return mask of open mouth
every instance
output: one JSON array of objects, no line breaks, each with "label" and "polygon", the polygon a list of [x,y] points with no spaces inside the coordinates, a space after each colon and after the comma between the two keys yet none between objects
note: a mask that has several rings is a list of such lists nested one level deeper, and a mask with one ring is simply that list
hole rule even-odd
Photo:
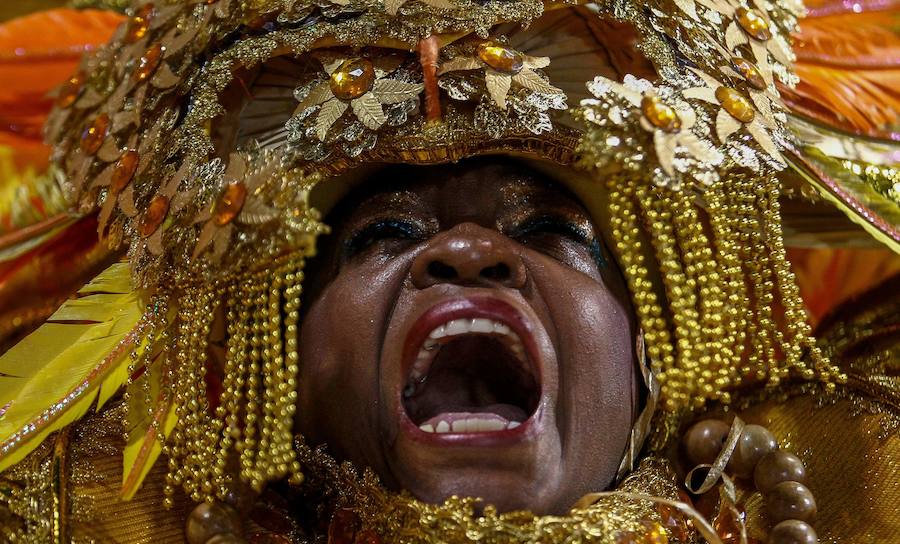
[{"label": "open mouth", "polygon": [[519,428],[538,410],[541,390],[528,331],[522,324],[524,317],[507,304],[492,300],[466,300],[463,308],[457,308],[442,316],[436,315],[444,312],[430,312],[416,325],[428,323],[409,338],[407,363],[408,373],[402,393],[402,404],[408,419],[424,433],[447,434],[495,433]]}]

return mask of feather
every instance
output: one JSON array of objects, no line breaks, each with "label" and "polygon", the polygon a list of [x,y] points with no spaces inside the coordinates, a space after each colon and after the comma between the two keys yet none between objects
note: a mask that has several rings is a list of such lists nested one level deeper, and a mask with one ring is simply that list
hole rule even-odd
[{"label": "feather", "polygon": [[900,122],[900,33],[897,29],[899,7],[895,5],[883,10],[859,13],[847,12],[832,14],[835,10],[822,8],[818,11],[829,16],[805,18],[798,32],[792,36],[797,54],[796,72],[801,79],[795,90],[781,85],[780,90],[786,102],[795,112],[844,131],[872,137],[887,138]]},{"label": "feather", "polygon": [[162,451],[162,439],[172,431],[177,421],[176,407],[168,393],[169,388],[164,386],[166,362],[162,354],[156,354],[150,361],[144,372],[129,388],[127,441],[123,454],[123,479],[120,494],[123,500],[131,500]]},{"label": "feather", "polygon": [[7,409],[0,419],[0,472],[16,463],[41,443],[47,435],[81,418],[100,397],[105,403],[127,379],[128,349],[138,340],[134,331],[142,315],[141,303],[131,288],[129,271],[127,263],[115,263],[78,292],[81,297],[66,302],[50,318],[48,322],[0,357],[0,405]]}]

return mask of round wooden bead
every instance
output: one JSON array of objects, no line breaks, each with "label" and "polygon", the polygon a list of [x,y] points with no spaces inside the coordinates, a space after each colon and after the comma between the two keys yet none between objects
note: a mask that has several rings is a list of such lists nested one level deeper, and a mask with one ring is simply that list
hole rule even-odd
[{"label": "round wooden bead", "polygon": [[212,504],[204,502],[197,505],[188,517],[186,525],[186,537],[189,544],[206,544],[208,540],[217,535],[224,534],[240,535],[242,531],[239,516],[233,508],[225,504],[217,502]]},{"label": "round wooden bead", "polygon": [[777,449],[777,442],[774,436],[765,427],[751,424],[745,426],[738,440],[727,467],[740,477],[750,477],[760,459],[767,454]]},{"label": "round wooden bead", "polygon": [[785,520],[778,524],[770,531],[768,540],[769,544],[818,544],[817,535],[813,528],[805,522],[798,520]]},{"label": "round wooden bead", "polygon": [[776,485],[782,482],[791,481],[805,483],[806,479],[806,470],[801,460],[790,452],[779,450],[764,455],[757,464],[754,473],[754,482],[758,490],[762,493],[768,493]]},{"label": "round wooden bead", "polygon": [[694,424],[685,434],[683,441],[688,459],[695,465],[712,463],[721,451],[730,429],[729,425],[720,420],[712,419],[707,419]]},{"label": "round wooden bead", "polygon": [[815,499],[809,489],[801,483],[788,481],[775,485],[770,492],[765,495],[766,505],[769,518],[772,523],[778,523],[785,520],[794,519],[804,521],[809,521],[814,518],[817,510]]}]

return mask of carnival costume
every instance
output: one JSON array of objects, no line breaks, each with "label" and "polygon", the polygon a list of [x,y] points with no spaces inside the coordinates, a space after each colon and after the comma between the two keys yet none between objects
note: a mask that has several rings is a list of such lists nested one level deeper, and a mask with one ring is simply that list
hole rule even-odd
[{"label": "carnival costume", "polygon": [[[30,171],[4,197],[2,332],[8,340],[48,320],[0,358],[1,536],[15,542],[180,542],[228,542],[763,542],[796,542],[815,527],[820,542],[890,542],[900,538],[898,334],[900,286],[897,279],[824,321],[814,339],[784,243],[883,246],[900,253],[900,171],[896,169],[900,43],[894,2],[811,2],[809,14],[798,0],[677,0],[581,2],[430,0],[156,0],[112,12],[63,10],[6,24],[11,43],[37,24],[82,26],[84,35],[60,34],[39,60],[49,65],[111,33],[110,43],[90,52],[56,94],[45,132],[52,147],[51,168],[44,178]],[[563,517],[475,510],[475,499],[457,497],[437,506],[384,490],[372,474],[333,460],[294,433],[303,266],[327,227],[320,219],[376,163],[434,164],[491,154],[512,155],[550,172],[587,206],[624,274],[640,326],[646,399],[614,490],[589,495]],[[12,289],[35,293],[37,263],[77,263],[63,281],[28,301],[11,298]],[[210,367],[210,344],[225,345],[224,365]],[[307,503],[307,517],[291,514],[285,494]],[[853,24],[852,42],[841,42],[832,32]],[[222,126],[239,126],[235,141],[224,141]],[[283,115],[260,115],[253,105],[262,102]],[[9,75],[32,69],[9,60]],[[19,125],[36,127],[41,108]]]}]

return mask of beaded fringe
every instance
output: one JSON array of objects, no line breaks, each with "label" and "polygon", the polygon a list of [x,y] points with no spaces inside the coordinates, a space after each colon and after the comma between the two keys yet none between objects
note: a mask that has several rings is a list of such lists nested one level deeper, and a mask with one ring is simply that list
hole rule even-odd
[{"label": "beaded fringe", "polygon": [[[625,173],[607,179],[613,242],[643,330],[652,367],[660,382],[665,411],[676,414],[711,401],[728,403],[735,388],[756,384],[775,386],[792,375],[805,380],[819,379],[831,387],[845,378],[830,364],[814,341],[795,279],[784,250],[776,178],[736,174],[724,177],[700,195],[653,186],[638,174]],[[659,269],[664,301],[657,295],[650,269]]]},{"label": "beaded fringe", "polygon": [[[195,502],[224,497],[233,484],[231,480],[235,474],[258,491],[266,482],[290,476],[296,479],[302,477],[293,447],[293,421],[297,396],[299,310],[304,258],[299,252],[280,259],[264,270],[249,272],[212,285],[199,284],[174,290],[170,298],[177,311],[170,319],[161,321],[152,341],[144,343],[159,346],[135,349],[131,368],[145,368],[147,374],[129,384],[129,395],[142,395],[151,414],[164,404],[174,403],[177,421],[169,434],[156,422],[156,432],[168,461],[169,470],[165,492],[168,505],[178,486]],[[223,334],[225,354],[222,376],[210,363],[211,338],[217,336],[213,328],[221,322],[225,325],[228,334]],[[161,394],[152,391],[150,372],[160,373]],[[221,382],[220,388],[208,386]]]}]

